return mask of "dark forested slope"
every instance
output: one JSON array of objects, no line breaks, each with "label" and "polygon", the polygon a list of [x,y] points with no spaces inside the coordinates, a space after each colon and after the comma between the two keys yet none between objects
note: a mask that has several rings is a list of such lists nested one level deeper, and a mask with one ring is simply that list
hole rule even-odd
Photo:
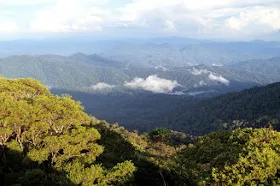
[{"label": "dark forested slope", "polygon": [[235,128],[238,127],[247,127],[251,126],[256,127],[262,127],[272,124],[275,129],[280,129],[279,123],[280,115],[280,83],[275,83],[266,86],[253,88],[239,92],[231,93],[223,95],[213,98],[190,103],[189,102],[182,106],[176,108],[169,112],[167,118],[168,122],[168,126],[172,126],[172,128],[194,134],[204,134],[212,131]]},{"label": "dark forested slope", "polygon": [[[280,109],[280,83],[275,83],[265,86],[252,88],[240,92],[236,92],[222,95],[212,98],[203,97],[203,94],[199,97],[194,97],[186,95],[179,95],[157,94],[152,93],[118,94],[111,93],[107,94],[96,94],[68,91],[66,92],[72,95],[74,99],[82,102],[85,106],[86,112],[99,118],[103,118],[111,122],[117,122],[127,128],[132,130],[136,129],[142,132],[149,131],[157,127],[166,127],[170,129],[184,132],[196,135],[204,134],[212,131],[233,129],[237,127],[264,127],[272,124],[275,129],[279,129]],[[65,93],[65,91],[53,90],[52,91],[57,94]]]},{"label": "dark forested slope", "polygon": [[240,69],[247,71],[260,73],[266,75],[266,76],[280,79],[280,57],[275,57],[277,58],[265,59],[256,59],[248,61],[244,61],[233,64],[230,66],[232,67]]}]

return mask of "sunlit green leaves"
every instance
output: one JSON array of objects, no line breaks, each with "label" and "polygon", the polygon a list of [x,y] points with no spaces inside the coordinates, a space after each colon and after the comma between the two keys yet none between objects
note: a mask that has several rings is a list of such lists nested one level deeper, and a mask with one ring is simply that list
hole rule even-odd
[{"label": "sunlit green leaves", "polygon": [[[0,83],[0,150],[4,150],[4,156],[0,155],[0,160],[5,163],[3,167],[10,167],[17,166],[19,173],[15,173],[11,168],[8,168],[11,177],[19,177],[19,181],[26,184],[42,184],[47,182],[49,177],[53,180],[60,180],[63,184],[71,182],[74,184],[87,185],[107,185],[111,183],[119,183],[131,177],[135,169],[134,165],[130,162],[125,162],[116,166],[111,170],[107,170],[100,164],[95,164],[96,158],[104,151],[104,147],[97,144],[97,140],[101,138],[100,133],[88,123],[96,121],[83,112],[83,108],[79,102],[74,101],[71,97],[66,95],[60,96],[54,96],[44,87],[35,80],[31,79],[22,79],[12,80],[1,78]],[[69,182],[65,181],[60,175],[55,176],[54,171],[66,172]],[[16,155],[10,156],[8,154],[16,154],[21,153],[20,158],[15,165],[8,163],[15,159]],[[18,180],[11,179],[13,184]],[[4,169],[0,164],[0,170]],[[12,151],[12,153],[5,152]]]},{"label": "sunlit green leaves", "polygon": [[248,128],[244,129],[238,129],[231,132],[216,132],[202,137],[194,147],[188,148],[183,151],[172,161],[170,163],[171,170],[178,176],[177,178],[183,182],[189,182],[195,185],[260,185],[275,185],[280,184],[278,176],[280,169],[280,133],[270,129],[257,129]]}]

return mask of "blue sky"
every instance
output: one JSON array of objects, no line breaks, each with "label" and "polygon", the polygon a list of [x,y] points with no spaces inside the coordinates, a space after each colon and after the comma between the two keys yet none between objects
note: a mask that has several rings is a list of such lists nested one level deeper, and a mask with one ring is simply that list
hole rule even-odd
[{"label": "blue sky", "polygon": [[50,36],[56,37],[60,36],[87,35],[99,37],[146,37],[169,36],[190,37],[197,38],[238,40],[262,38],[268,38],[272,35],[275,40],[279,36],[280,24],[280,0],[194,0],[88,0],[0,0],[0,39],[8,39],[31,38]]}]

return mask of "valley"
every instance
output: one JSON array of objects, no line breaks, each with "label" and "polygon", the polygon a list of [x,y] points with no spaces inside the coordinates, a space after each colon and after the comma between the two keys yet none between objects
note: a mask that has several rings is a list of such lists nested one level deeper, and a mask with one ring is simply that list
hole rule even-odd
[{"label": "valley", "polygon": [[[246,42],[218,43],[200,40],[185,40],[174,38],[161,38],[153,40],[121,43],[116,42],[117,47],[107,42],[98,41],[103,46],[107,45],[107,50],[94,54],[75,53],[69,56],[45,54],[41,55],[20,55],[0,58],[0,73],[9,78],[24,78],[31,77],[39,80],[55,94],[70,94],[76,100],[82,102],[87,113],[110,122],[119,124],[131,130],[137,130],[141,132],[147,132],[158,127],[166,127],[173,130],[199,135],[218,130],[230,129],[234,120],[241,120],[240,122],[251,122],[258,117],[262,117],[247,109],[243,115],[251,115],[251,117],[242,117],[238,114],[231,117],[225,113],[234,114],[225,108],[215,111],[223,101],[218,101],[214,109],[215,100],[223,99],[223,93],[230,100],[234,94],[238,95],[238,99],[250,100],[246,97],[247,93],[237,92],[254,87],[260,87],[280,81],[280,60],[276,57],[280,49],[280,43],[259,41]],[[211,58],[207,53],[214,55],[216,59]],[[193,56],[189,59],[184,58],[185,52],[188,57]],[[270,52],[266,52],[265,48],[271,48]],[[204,60],[198,56],[204,56],[208,61]],[[237,55],[241,49],[243,55]],[[220,111],[224,115],[217,115]],[[215,114],[210,116],[211,111]],[[232,95],[227,93],[235,92]],[[204,123],[208,123],[207,128]]]},{"label": "valley", "polygon": [[0,0],[0,186],[202,186],[280,186],[280,0],[219,0],[213,1],[199,0],[25,0]]}]

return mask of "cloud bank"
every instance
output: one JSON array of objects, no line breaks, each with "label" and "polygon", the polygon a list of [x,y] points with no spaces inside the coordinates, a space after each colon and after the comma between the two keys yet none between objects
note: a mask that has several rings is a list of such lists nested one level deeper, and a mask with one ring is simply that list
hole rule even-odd
[{"label": "cloud bank", "polygon": [[244,38],[275,33],[280,29],[280,0],[214,0],[210,1],[202,0],[135,0],[131,1],[89,0],[27,0],[23,1],[17,0],[0,0],[0,23],[7,22],[0,26],[0,33],[6,32],[11,33],[17,26],[22,33],[78,33],[83,32],[91,33],[102,32],[123,34],[128,33],[132,35],[143,32],[156,35],[160,34],[165,35],[171,35],[191,37],[220,38]]},{"label": "cloud bank", "polygon": [[[212,81],[217,82],[227,85],[231,84],[230,83],[230,81],[223,77],[224,76],[219,75],[214,72],[212,72],[206,69],[198,69],[194,68],[190,70],[189,70],[193,75],[198,76],[205,74],[208,75],[209,80]],[[194,87],[198,87],[207,85],[208,84],[204,81],[200,81],[200,82],[194,85]]]},{"label": "cloud bank", "polygon": [[198,76],[204,74],[211,73],[213,72],[206,70],[208,69],[198,69],[194,68],[191,70],[189,71],[194,75]]},{"label": "cloud bank", "polygon": [[151,75],[145,79],[136,77],[135,79],[130,82],[125,82],[124,86],[125,86],[132,89],[142,89],[156,93],[168,93],[172,92],[172,90],[178,86],[181,86],[176,82],[178,81],[174,81],[157,77],[156,75]]},{"label": "cloud bank", "polygon": [[200,82],[194,85],[195,88],[208,85],[206,82],[201,80]]},{"label": "cloud bank", "polygon": [[112,85],[111,85],[101,82],[99,83],[98,83],[94,85],[93,84],[90,88],[96,91],[101,91],[114,89],[113,88],[116,86]]},{"label": "cloud bank", "polygon": [[230,81],[219,75],[216,75],[212,73],[210,73],[208,77],[209,77],[210,80],[222,83],[222,84],[229,85]]}]

